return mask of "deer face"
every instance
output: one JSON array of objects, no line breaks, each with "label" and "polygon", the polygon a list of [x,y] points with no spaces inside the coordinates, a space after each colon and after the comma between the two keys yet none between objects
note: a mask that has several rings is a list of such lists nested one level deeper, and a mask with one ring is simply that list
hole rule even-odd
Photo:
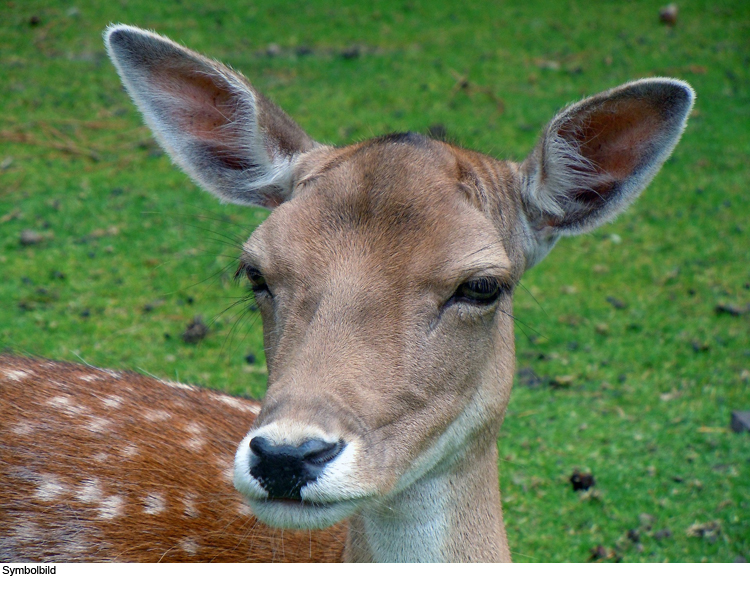
[{"label": "deer face", "polygon": [[[510,301],[523,259],[507,226],[517,214],[511,200],[502,208],[505,218],[495,219],[480,190],[486,185],[472,165],[471,155],[415,134],[378,140],[347,148],[313,153],[299,163],[300,176],[291,199],[275,209],[244,246],[241,267],[251,282],[263,320],[270,382],[261,414],[237,453],[236,483],[261,519],[283,527],[322,527],[343,518],[373,497],[383,499],[443,463],[464,461],[473,440],[495,439],[508,400],[515,361]],[[494,172],[512,179],[509,167]]]}]

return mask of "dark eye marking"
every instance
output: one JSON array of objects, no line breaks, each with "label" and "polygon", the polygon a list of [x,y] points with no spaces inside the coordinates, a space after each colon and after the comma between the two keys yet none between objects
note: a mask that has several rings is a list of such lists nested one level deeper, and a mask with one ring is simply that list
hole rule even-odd
[{"label": "dark eye marking", "polygon": [[244,274],[250,283],[251,289],[256,295],[263,293],[273,296],[272,295],[264,277],[258,269],[249,265],[241,262],[234,276],[237,280]]}]

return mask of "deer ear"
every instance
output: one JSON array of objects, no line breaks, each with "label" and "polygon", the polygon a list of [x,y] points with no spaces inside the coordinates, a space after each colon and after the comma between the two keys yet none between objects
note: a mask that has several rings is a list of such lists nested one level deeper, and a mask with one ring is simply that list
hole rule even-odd
[{"label": "deer ear", "polygon": [[219,63],[204,57],[154,33],[123,25],[113,25],[104,32],[107,50],[127,90],[161,145],[178,165],[197,183],[224,201],[247,205],[276,206],[290,197],[294,165],[297,155],[317,145],[279,108],[255,90],[244,77]]},{"label": "deer ear", "polygon": [[521,166],[523,203],[528,226],[525,249],[527,269],[544,258],[560,236],[586,232],[612,219],[634,201],[662,166],[681,136],[694,101],[694,92],[688,84],[674,79],[654,78],[633,82],[594,96],[572,105],[562,111],[551,121],[534,150]]}]

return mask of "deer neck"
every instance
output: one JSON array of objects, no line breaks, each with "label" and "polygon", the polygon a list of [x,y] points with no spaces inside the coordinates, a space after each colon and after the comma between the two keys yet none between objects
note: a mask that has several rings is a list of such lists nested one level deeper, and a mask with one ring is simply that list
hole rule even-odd
[{"label": "deer neck", "polygon": [[364,509],[351,518],[344,557],[347,562],[509,562],[510,556],[502,515],[498,485],[498,454],[494,439],[475,454],[452,463],[447,468],[429,473],[406,489]]}]

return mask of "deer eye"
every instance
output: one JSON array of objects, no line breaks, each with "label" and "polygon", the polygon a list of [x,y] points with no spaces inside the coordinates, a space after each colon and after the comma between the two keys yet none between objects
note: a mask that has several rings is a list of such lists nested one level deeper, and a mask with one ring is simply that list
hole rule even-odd
[{"label": "deer eye", "polygon": [[463,283],[458,288],[450,300],[465,302],[476,305],[489,305],[495,302],[503,291],[503,287],[499,281],[492,277],[479,277]]},{"label": "deer eye", "polygon": [[241,264],[236,273],[234,278],[239,278],[240,275],[244,274],[250,283],[251,289],[255,294],[265,293],[272,295],[264,277],[259,270],[249,265]]}]

